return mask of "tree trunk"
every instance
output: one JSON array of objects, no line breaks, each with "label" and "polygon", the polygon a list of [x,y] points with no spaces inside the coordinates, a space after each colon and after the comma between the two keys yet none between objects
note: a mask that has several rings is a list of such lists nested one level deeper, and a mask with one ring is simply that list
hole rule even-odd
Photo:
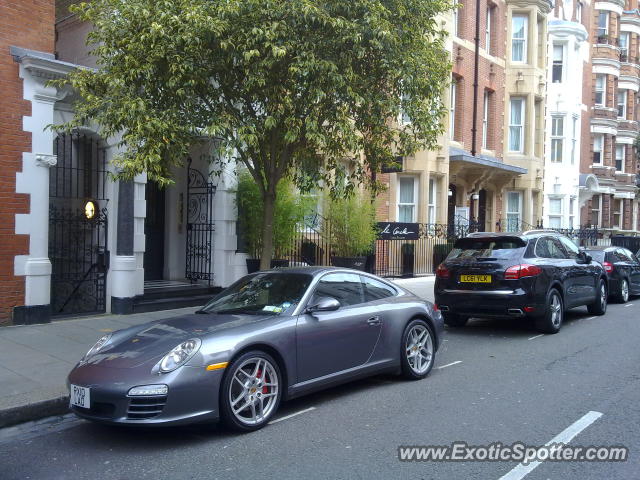
[{"label": "tree trunk", "polygon": [[260,270],[266,270],[270,268],[273,251],[273,231],[274,213],[276,196],[275,187],[273,188],[268,188],[266,192],[263,195],[264,212],[262,238],[262,250],[260,266]]}]

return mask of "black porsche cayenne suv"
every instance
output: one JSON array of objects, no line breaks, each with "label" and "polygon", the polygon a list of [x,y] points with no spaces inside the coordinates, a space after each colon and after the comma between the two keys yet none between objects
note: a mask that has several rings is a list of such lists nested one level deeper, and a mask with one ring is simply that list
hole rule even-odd
[{"label": "black porsche cayenne suv", "polygon": [[608,281],[605,269],[566,237],[553,231],[536,230],[520,233],[474,233],[455,242],[453,249],[443,263],[437,267],[435,285],[435,300],[443,314],[445,323],[450,326],[464,326],[470,317],[494,317],[533,318],[539,331],[547,333],[557,333],[561,327],[566,309],[586,305],[592,315],[603,315],[607,309]]}]

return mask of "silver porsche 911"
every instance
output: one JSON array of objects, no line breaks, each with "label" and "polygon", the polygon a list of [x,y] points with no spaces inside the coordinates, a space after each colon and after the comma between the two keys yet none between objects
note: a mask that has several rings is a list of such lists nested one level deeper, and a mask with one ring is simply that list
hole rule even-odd
[{"label": "silver porsche 911", "polygon": [[442,316],[432,304],[395,285],[365,273],[329,267],[307,267],[265,271],[246,276],[213,298],[205,307],[193,314],[153,322],[117,331],[101,337],[68,375],[71,410],[81,417],[106,423],[140,425],[162,425],[221,420],[232,429],[247,431],[261,428],[273,417],[281,401],[351,380],[383,372],[398,373],[409,379],[420,379],[428,375],[433,366],[443,330]]}]

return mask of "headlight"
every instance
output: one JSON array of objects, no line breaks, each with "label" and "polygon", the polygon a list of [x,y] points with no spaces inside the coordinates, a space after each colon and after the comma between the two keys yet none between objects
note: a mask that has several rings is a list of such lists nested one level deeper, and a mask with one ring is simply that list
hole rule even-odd
[{"label": "headlight", "polygon": [[159,367],[161,372],[166,373],[174,370],[187,362],[199,349],[201,345],[201,340],[198,338],[194,338],[185,341],[171,350],[160,362]]},{"label": "headlight", "polygon": [[111,332],[101,337],[94,345],[85,355],[82,359],[87,359],[92,356],[96,354],[108,343],[112,336]]}]

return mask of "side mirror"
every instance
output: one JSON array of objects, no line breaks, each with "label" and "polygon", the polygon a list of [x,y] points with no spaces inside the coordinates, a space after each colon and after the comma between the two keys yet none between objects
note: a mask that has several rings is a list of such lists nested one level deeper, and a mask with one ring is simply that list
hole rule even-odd
[{"label": "side mirror", "polygon": [[313,303],[313,304],[307,307],[306,312],[309,313],[319,312],[326,311],[334,311],[340,308],[340,304],[338,300],[332,297],[318,297]]},{"label": "side mirror", "polygon": [[581,250],[577,255],[577,257],[578,263],[583,264],[590,264],[592,260],[592,257],[583,250]]}]

